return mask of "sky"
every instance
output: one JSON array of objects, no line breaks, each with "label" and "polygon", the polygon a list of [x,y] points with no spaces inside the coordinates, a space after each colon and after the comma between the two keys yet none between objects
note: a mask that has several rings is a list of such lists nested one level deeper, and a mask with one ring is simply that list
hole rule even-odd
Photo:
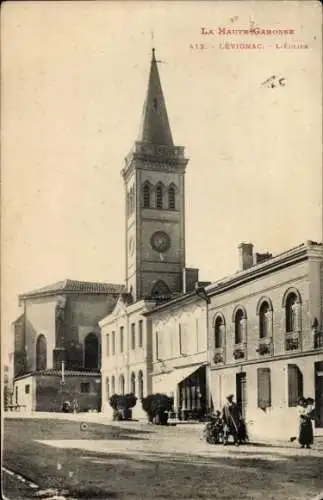
[{"label": "sky", "polygon": [[[82,280],[124,283],[124,188],[120,173],[126,156],[137,137],[147,84],[152,45],[155,50],[175,145],[184,146],[189,160],[186,176],[186,265],[200,268],[200,279],[213,281],[238,270],[238,243],[253,242],[257,251],[269,251],[276,254],[309,239],[322,241],[322,46],[319,2],[197,2],[12,2],[8,1],[2,8],[1,112],[2,218],[2,338],[10,350],[10,324],[19,313],[17,294],[67,278]],[[201,27],[248,28],[252,25],[268,29],[281,28],[294,30],[295,34],[285,36],[201,35]],[[224,44],[256,43],[264,43],[262,50],[223,48]],[[282,85],[272,88],[262,84],[273,75],[284,78]],[[307,49],[275,47],[284,42],[309,45]]]}]

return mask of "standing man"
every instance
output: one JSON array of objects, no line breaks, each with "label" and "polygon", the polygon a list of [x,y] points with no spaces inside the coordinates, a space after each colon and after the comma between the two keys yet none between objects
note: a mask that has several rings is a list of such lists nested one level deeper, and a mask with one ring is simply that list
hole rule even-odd
[{"label": "standing man", "polygon": [[234,397],[232,393],[226,399],[226,401],[223,407],[222,414],[224,426],[224,445],[228,445],[228,439],[230,433],[233,436],[235,445],[239,446],[240,442],[241,426],[241,415],[237,404],[233,400]]}]

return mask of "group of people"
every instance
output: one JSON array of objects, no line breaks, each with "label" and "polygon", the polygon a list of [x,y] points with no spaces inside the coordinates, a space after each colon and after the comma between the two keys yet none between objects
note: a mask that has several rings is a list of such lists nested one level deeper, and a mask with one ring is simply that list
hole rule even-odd
[{"label": "group of people", "polygon": [[[313,398],[303,398],[303,397],[298,400],[298,440],[301,448],[310,448],[314,441],[312,420],[313,420],[315,415],[314,402]],[[295,436],[290,439],[293,441],[297,439]]]},{"label": "group of people", "polygon": [[222,412],[218,410],[213,416],[204,431],[204,436],[207,442],[211,444],[223,443],[223,445],[227,445],[231,435],[236,446],[247,441],[248,439],[245,423],[243,419],[238,406],[234,401],[234,397],[231,393],[226,399],[226,401],[222,409]]},{"label": "group of people", "polygon": [[[204,430],[204,437],[208,443],[213,444],[222,443],[227,446],[230,436],[232,436],[235,446],[248,441],[247,429],[238,406],[233,400],[234,396],[232,394],[227,397],[224,405],[222,411],[218,411],[211,417],[211,421],[207,424]],[[314,401],[312,398],[305,398],[303,397],[298,400],[298,437],[293,435],[290,439],[293,443],[297,438],[301,448],[310,448],[314,441],[313,430],[313,422],[315,414]]]},{"label": "group of people", "polygon": [[67,413],[72,413],[70,412],[77,413],[79,409],[79,407],[78,403],[76,399],[75,398],[71,403],[69,400],[65,400],[62,406],[62,412]]}]

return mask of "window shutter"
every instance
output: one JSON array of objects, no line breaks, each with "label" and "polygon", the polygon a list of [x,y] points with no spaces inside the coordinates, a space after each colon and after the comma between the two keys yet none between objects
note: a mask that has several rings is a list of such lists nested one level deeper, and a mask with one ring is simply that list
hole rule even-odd
[{"label": "window shutter", "polygon": [[288,406],[291,407],[297,406],[298,399],[303,396],[303,377],[302,373],[299,368],[296,364],[288,364]]},{"label": "window shutter", "polygon": [[258,388],[258,407],[264,409],[271,406],[271,387],[270,372],[270,368],[257,368]]}]

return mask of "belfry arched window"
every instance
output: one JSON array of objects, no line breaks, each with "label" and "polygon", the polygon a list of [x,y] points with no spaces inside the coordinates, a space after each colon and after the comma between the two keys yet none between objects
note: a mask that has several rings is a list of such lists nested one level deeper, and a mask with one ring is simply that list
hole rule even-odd
[{"label": "belfry arched window", "polygon": [[168,190],[168,206],[169,210],[175,210],[176,207],[175,202],[175,188],[172,186],[170,186]]},{"label": "belfry arched window", "polygon": [[115,376],[112,376],[111,379],[111,395],[115,394],[116,391],[115,388],[116,390],[115,385]]},{"label": "belfry arched window", "polygon": [[151,203],[151,193],[149,184],[145,184],[143,188],[143,207],[145,208],[149,208]]},{"label": "belfry arched window", "polygon": [[158,209],[162,209],[163,207],[163,189],[161,185],[158,185],[156,188],[156,208]]},{"label": "belfry arched window", "polygon": [[45,370],[47,367],[47,344],[45,336],[42,334],[38,336],[38,337],[36,345],[36,370]]}]

